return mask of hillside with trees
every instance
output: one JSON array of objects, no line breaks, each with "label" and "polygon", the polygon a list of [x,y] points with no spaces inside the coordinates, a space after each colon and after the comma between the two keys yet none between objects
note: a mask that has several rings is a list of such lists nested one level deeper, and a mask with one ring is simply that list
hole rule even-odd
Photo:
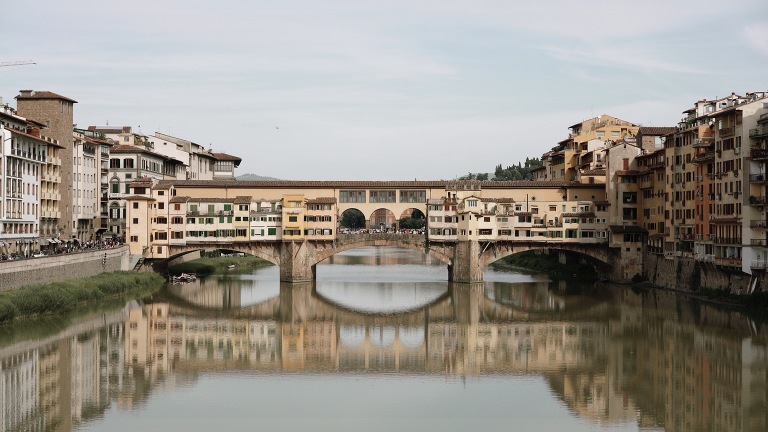
[{"label": "hillside with trees", "polygon": [[478,173],[474,174],[470,172],[466,175],[459,178],[459,180],[480,180],[503,181],[508,181],[527,180],[532,178],[531,173],[532,170],[541,166],[541,161],[537,158],[526,158],[525,162],[520,162],[516,165],[512,165],[505,168],[500,164],[496,166],[495,171],[492,178],[490,178],[490,173]]}]

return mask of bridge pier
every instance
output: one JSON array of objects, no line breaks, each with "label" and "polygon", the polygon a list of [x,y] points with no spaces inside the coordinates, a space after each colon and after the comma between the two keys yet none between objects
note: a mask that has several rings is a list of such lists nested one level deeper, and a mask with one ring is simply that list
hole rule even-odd
[{"label": "bridge pier", "polygon": [[474,283],[483,281],[484,266],[482,264],[481,256],[482,252],[479,242],[475,240],[456,241],[455,253],[449,266],[449,281],[461,283]]},{"label": "bridge pier", "polygon": [[312,254],[309,249],[309,245],[307,241],[283,241],[280,246],[280,282],[304,282],[311,281],[316,279],[316,265],[312,265]]}]

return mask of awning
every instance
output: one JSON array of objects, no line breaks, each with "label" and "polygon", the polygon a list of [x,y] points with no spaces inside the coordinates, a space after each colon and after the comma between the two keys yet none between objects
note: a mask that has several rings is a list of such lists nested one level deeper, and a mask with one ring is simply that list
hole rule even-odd
[{"label": "awning", "polygon": [[47,246],[49,244],[49,240],[47,239],[41,238],[37,240],[40,245],[43,246]]}]

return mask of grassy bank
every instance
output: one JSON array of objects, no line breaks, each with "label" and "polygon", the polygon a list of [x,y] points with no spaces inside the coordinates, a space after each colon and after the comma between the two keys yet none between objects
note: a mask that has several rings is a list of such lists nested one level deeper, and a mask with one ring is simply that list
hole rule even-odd
[{"label": "grassy bank", "polygon": [[202,258],[175,265],[168,268],[168,272],[172,275],[178,275],[182,273],[193,273],[199,276],[204,276],[219,272],[225,271],[230,265],[234,265],[236,269],[254,269],[272,265],[267,261],[254,256],[247,255],[241,257],[237,256],[215,257]]},{"label": "grassy bank", "polygon": [[44,284],[32,285],[15,290],[0,292],[0,323],[9,321],[19,317],[66,313],[87,305],[93,305],[97,303],[117,299],[133,298],[153,292],[161,288],[165,280],[159,275],[152,273],[141,273],[120,271],[101,274],[86,278],[73,279]]},{"label": "grassy bank", "polygon": [[526,251],[507,257],[502,260],[505,265],[524,268],[545,273],[554,279],[577,278],[581,280],[588,280],[592,281],[597,279],[597,275],[592,265],[588,264],[561,264],[556,255],[540,254],[536,254],[535,251]]}]

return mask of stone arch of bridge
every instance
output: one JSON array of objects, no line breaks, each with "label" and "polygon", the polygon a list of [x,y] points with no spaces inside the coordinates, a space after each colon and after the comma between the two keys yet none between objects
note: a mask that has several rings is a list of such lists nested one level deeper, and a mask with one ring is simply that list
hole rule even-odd
[{"label": "stone arch of bridge", "polygon": [[188,247],[183,250],[176,253],[166,258],[158,260],[157,263],[162,263],[165,265],[173,265],[175,260],[181,257],[194,252],[201,252],[207,250],[219,249],[219,250],[236,253],[243,253],[261,258],[275,265],[280,265],[279,253],[277,254],[271,250],[266,250],[262,248],[258,248],[254,249],[246,247],[228,247],[216,248]]},{"label": "stone arch of bridge", "polygon": [[425,253],[447,265],[451,265],[451,257],[442,251],[432,248],[426,248],[423,242],[411,241],[410,236],[404,236],[406,240],[372,238],[368,239],[357,239],[337,242],[335,246],[318,252],[311,263],[313,266],[338,253],[348,250],[362,247],[379,246],[387,246],[405,248]]},{"label": "stone arch of bridge", "polygon": [[610,270],[612,265],[607,246],[601,245],[570,245],[566,243],[555,243],[533,242],[522,243],[518,242],[506,244],[508,243],[493,243],[482,252],[481,259],[481,264],[484,268],[496,261],[516,254],[528,251],[540,251],[548,253],[551,251],[576,253],[582,256],[589,258],[603,270]]},{"label": "stone arch of bridge", "polygon": [[382,227],[386,228],[390,228],[395,226],[397,219],[394,213],[388,208],[383,207],[375,210],[370,214],[369,219],[369,228],[378,228]]}]

